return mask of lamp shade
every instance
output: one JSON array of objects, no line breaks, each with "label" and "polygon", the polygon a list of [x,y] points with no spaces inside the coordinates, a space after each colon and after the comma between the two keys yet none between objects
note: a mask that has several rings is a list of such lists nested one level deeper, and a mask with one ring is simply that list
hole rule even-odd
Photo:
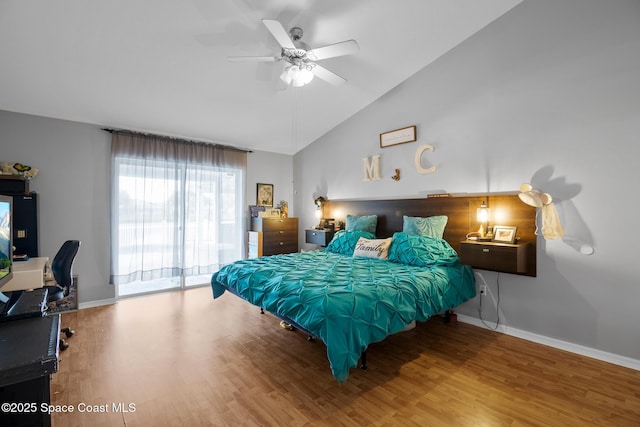
[{"label": "lamp shade", "polygon": [[476,217],[478,222],[483,223],[488,222],[490,217],[490,211],[486,204],[486,202],[482,202],[481,207],[476,209]]}]

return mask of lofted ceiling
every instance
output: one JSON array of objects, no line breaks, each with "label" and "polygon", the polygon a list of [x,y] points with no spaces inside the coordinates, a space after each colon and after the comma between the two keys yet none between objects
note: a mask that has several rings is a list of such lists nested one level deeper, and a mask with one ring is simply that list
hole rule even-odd
[{"label": "lofted ceiling", "polygon": [[[231,145],[244,148],[289,154],[299,151],[510,9],[522,0],[187,0],[120,0],[98,1],[74,0],[1,0],[0,5],[0,110],[10,111]],[[287,30],[296,25],[304,30],[303,41],[314,48],[354,38],[361,48],[357,54],[323,60],[321,65],[348,80],[342,86],[334,86],[318,78],[302,88],[286,87],[279,79],[284,63],[230,63],[226,56],[279,56],[280,46],[260,21],[264,18],[279,20]]]}]

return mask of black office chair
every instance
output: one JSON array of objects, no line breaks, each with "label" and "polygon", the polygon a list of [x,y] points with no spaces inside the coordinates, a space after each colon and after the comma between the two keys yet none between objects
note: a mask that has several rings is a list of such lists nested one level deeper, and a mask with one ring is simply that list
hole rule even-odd
[{"label": "black office chair", "polygon": [[[72,269],[73,263],[79,249],[80,244],[80,240],[67,240],[61,247],[53,259],[51,266],[52,273],[55,280],[55,284],[45,286],[48,292],[47,301],[48,303],[59,300],[69,295],[73,280]],[[71,337],[75,332],[68,327],[60,329],[67,337]],[[69,346],[64,339],[60,339],[60,350],[66,350]]]}]

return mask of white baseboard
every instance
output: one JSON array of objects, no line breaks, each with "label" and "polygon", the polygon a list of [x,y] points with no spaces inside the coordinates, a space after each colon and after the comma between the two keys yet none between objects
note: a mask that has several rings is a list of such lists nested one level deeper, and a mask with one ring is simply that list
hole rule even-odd
[{"label": "white baseboard", "polygon": [[111,298],[107,299],[91,301],[84,303],[79,303],[78,305],[78,309],[81,309],[97,307],[101,306],[114,304],[118,302],[117,301],[116,298]]},{"label": "white baseboard", "polygon": [[[610,363],[632,369],[640,371],[640,360],[635,359],[607,352],[576,344],[518,329],[502,325],[499,325],[496,331],[505,334],[570,352]],[[457,313],[457,319],[461,322],[484,328],[486,327],[481,320],[473,317]]]}]

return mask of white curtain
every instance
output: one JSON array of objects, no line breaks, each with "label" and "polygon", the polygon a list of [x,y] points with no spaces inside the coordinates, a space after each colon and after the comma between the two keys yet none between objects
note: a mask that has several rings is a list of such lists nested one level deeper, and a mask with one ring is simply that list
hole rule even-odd
[{"label": "white curtain", "polygon": [[244,181],[246,166],[246,152],[222,146],[129,132],[112,131],[111,281],[114,285],[165,278],[184,277],[214,273],[223,265],[242,258],[244,249]]}]

